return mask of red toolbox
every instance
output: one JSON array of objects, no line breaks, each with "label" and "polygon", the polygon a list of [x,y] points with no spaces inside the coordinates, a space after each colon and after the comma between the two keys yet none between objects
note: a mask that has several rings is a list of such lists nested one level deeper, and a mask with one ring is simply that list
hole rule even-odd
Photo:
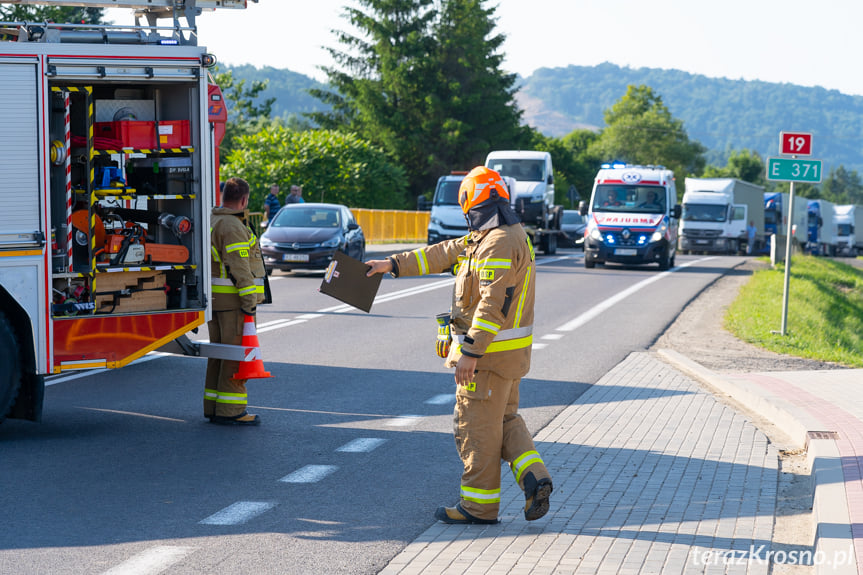
[{"label": "red toolbox", "polygon": [[190,145],[190,122],[186,120],[178,121],[163,121],[158,124],[158,132],[159,146],[162,148],[176,148]]},{"label": "red toolbox", "polygon": [[190,124],[188,120],[159,122],[158,129],[158,141],[155,122],[124,120],[109,122],[96,122],[94,126],[94,137],[109,138],[122,142],[121,147],[139,149],[176,148],[190,145]]}]

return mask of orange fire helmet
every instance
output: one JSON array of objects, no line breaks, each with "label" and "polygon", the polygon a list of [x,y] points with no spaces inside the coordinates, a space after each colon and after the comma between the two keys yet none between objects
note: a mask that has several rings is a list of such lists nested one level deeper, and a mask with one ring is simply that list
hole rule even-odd
[{"label": "orange fire helmet", "polygon": [[487,201],[502,198],[509,200],[509,193],[506,185],[499,173],[483,166],[478,166],[469,172],[462,181],[459,188],[459,203],[464,213],[477,206]]}]

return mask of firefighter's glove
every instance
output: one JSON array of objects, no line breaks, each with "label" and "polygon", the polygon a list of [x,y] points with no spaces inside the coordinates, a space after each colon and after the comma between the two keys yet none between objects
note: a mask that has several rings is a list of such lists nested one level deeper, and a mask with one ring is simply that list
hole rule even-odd
[{"label": "firefighter's glove", "polygon": [[451,317],[449,313],[445,313],[436,315],[436,320],[438,324],[438,331],[436,345],[436,354],[442,358],[447,358],[451,347],[452,339],[450,327],[450,323]]},{"label": "firefighter's glove", "polygon": [[246,309],[241,309],[242,313],[246,316],[255,317],[255,310],[250,311],[244,310]]}]

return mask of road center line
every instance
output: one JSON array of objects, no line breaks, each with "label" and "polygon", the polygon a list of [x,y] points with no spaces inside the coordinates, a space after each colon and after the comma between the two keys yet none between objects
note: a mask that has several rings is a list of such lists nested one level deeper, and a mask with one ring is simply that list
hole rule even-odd
[{"label": "road center line", "polygon": [[154,575],[161,573],[193,551],[196,548],[183,546],[158,546],[143,551],[103,573],[102,575]]},{"label": "road center line", "polygon": [[199,524],[210,525],[239,525],[277,506],[274,502],[241,501],[235,503],[200,521]]},{"label": "road center line", "polygon": [[569,332],[573,331],[612,307],[624,299],[653,283],[677,271],[695,264],[704,262],[714,258],[712,257],[692,261],[676,267],[671,270],[665,271],[641,281],[607,299],[570,321],[556,328],[557,331]]},{"label": "road center line", "polygon": [[329,465],[306,465],[306,466],[280,479],[279,482],[294,483],[314,483],[324,478],[337,470],[339,466]]},{"label": "road center line", "polygon": [[336,452],[359,453],[363,453],[372,451],[387,441],[386,439],[380,438],[357,438],[342,446],[337,449]]}]

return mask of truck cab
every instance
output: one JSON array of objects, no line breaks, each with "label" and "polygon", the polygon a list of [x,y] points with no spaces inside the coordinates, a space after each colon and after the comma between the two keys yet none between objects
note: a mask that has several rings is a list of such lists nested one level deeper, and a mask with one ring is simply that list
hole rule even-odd
[{"label": "truck cab", "polygon": [[535,225],[542,228],[549,227],[548,222],[554,206],[554,182],[552,162],[550,153],[541,151],[492,151],[487,156],[485,166],[498,172],[501,176],[513,178],[515,182],[514,188],[510,189],[512,204],[526,225]]},{"label": "truck cab", "polygon": [[603,165],[596,176],[589,204],[580,203],[580,212],[589,216],[584,241],[584,260],[586,268],[593,268],[598,263],[612,262],[626,264],[638,264],[657,263],[663,271],[674,266],[676,251],[678,222],[680,214],[673,172],[661,166],[646,166],[617,163]]}]

